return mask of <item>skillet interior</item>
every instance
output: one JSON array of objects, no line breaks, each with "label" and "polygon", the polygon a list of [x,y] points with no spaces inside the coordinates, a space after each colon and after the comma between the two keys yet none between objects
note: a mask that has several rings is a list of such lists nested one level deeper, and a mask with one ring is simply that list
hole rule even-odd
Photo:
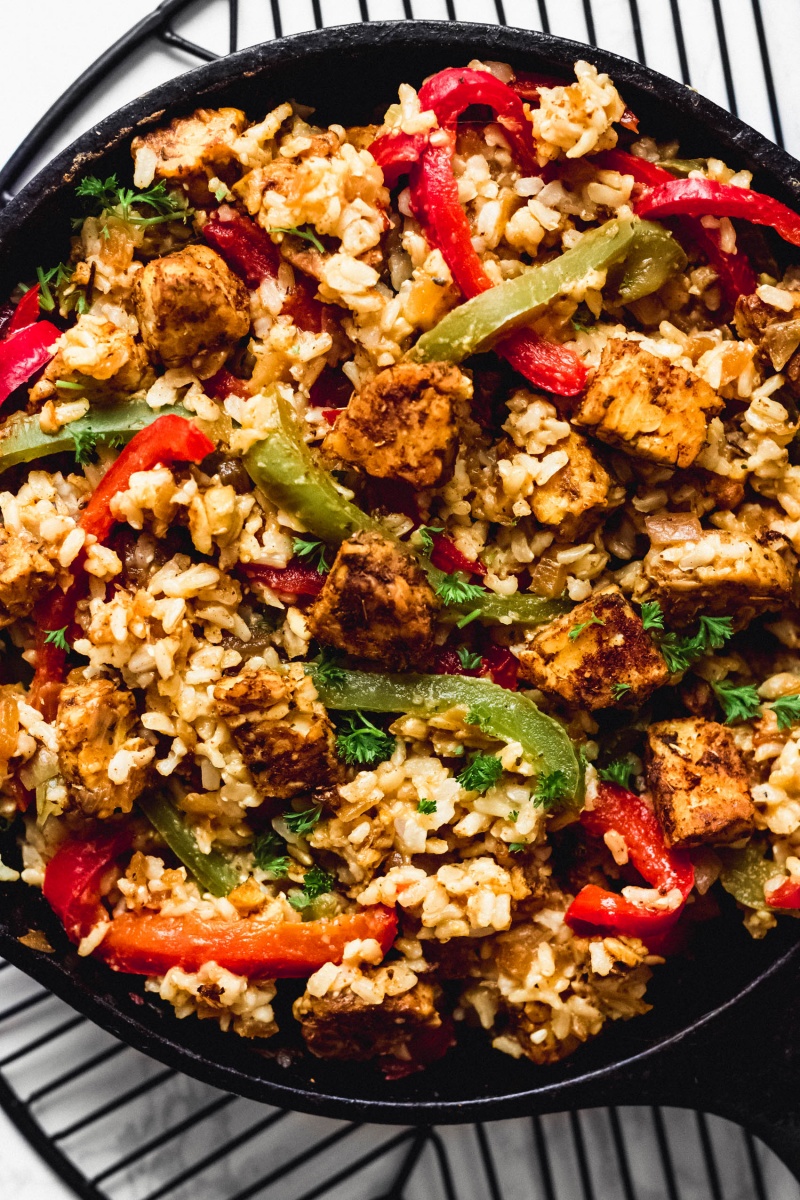
[{"label": "skillet interior", "polygon": [[[405,1122],[451,1121],[505,1116],[597,1103],[611,1085],[650,1075],[652,1055],[683,1037],[767,977],[782,962],[796,957],[797,925],[787,921],[760,943],[751,940],[732,907],[698,939],[691,959],[677,959],[658,971],[647,993],[655,1009],[647,1016],[606,1027],[602,1036],[557,1067],[541,1069],[490,1050],[484,1035],[467,1033],[456,1051],[423,1075],[386,1085],[371,1066],[323,1062],[293,1053],[301,1048],[283,1033],[260,1052],[255,1043],[222,1034],[210,1022],[176,1021],[171,1009],[143,996],[137,982],[75,955],[41,897],[31,889],[7,885],[0,889],[0,952],[126,1041],[208,1082],[282,1106],[341,1116]],[[610,73],[647,133],[680,139],[683,154],[714,152],[732,164],[756,170],[755,186],[800,206],[800,164],[726,112],[677,83],[614,55],[556,38],[501,27],[425,22],[334,27],[255,47],[185,74],[114,114],[63,152],[0,215],[0,295],[5,295],[36,263],[60,260],[71,231],[72,182],[87,171],[130,177],[129,143],[135,129],[161,124],[200,105],[235,104],[256,118],[288,95],[315,106],[320,123],[378,120],[403,80],[417,83],[432,71],[477,57],[508,60],[521,69],[568,74],[575,59],[586,56]],[[58,951],[54,957],[31,951],[15,940],[31,927],[45,930]],[[10,846],[4,860],[15,861]]]}]

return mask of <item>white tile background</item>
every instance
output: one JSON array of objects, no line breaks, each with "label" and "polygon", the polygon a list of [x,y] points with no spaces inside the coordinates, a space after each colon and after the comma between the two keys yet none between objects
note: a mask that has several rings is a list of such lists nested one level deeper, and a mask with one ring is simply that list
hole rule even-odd
[{"label": "white tile background", "polygon": [[[0,162],[4,161],[53,100],[111,43],[154,7],[154,0],[0,0]],[[800,155],[800,77],[796,66],[800,49],[800,0],[761,0],[787,148]],[[752,0],[720,0],[728,42],[739,115],[770,136],[774,133],[760,64]],[[162,46],[140,54],[74,113],[41,161],[93,122],[141,92],[194,63],[182,52]],[[0,1112],[0,1200],[64,1200],[72,1195],[45,1167]],[[727,103],[724,75],[717,47],[712,0],[676,0],[683,20],[692,85],[721,104]],[[680,71],[668,0],[639,0],[647,64],[678,78]],[[593,0],[594,20],[598,44],[635,57],[629,0]],[[202,0],[175,27],[194,40],[219,51],[226,49],[227,19],[221,0]],[[722,1163],[733,1178],[730,1200],[752,1200],[738,1139],[726,1141],[724,1126],[715,1122],[714,1133]],[[532,1200],[514,1169],[517,1123],[506,1123],[496,1134],[497,1157],[511,1172],[502,1182],[504,1200]],[[550,32],[586,41],[587,29],[582,0],[548,0]],[[267,0],[241,0],[240,46],[274,35]],[[312,0],[284,0],[283,33],[314,27]],[[504,0],[507,23],[541,29],[537,0]],[[708,1200],[707,1183],[700,1178],[685,1155],[676,1155],[686,1200]],[[646,1200],[661,1200],[660,1184],[648,1184],[647,1135],[643,1124],[634,1167]],[[774,1162],[768,1166],[769,1200],[798,1200],[800,1190]],[[342,23],[359,18],[358,0],[320,0],[324,24]],[[459,19],[493,21],[498,18],[493,0],[454,0]],[[233,1182],[219,1179],[186,1191],[195,1200],[221,1200],[236,1189]],[[104,1150],[123,1153],[133,1131],[133,1116],[107,1130]],[[402,0],[368,0],[372,19],[402,18]],[[444,18],[447,14],[445,0],[411,0],[417,17]],[[131,1051],[124,1054],[128,1082],[148,1075],[153,1067]],[[676,1113],[670,1130],[678,1146],[688,1145],[693,1135],[683,1116]],[[162,1127],[168,1113],[147,1111],[138,1118],[147,1135]],[[170,1116],[195,1102],[187,1080],[185,1096],[167,1101]],[[590,1114],[586,1126],[587,1141],[603,1141],[608,1134]],[[456,1153],[464,1168],[465,1197],[473,1197],[469,1157]],[[566,1118],[551,1118],[548,1129],[555,1141],[566,1134]],[[25,994],[29,984],[7,971],[4,985]],[[104,1034],[83,1033],[94,1050],[109,1043]],[[175,1150],[177,1164],[188,1154],[186,1139]],[[312,1118],[294,1118],[298,1129],[311,1130]],[[598,1191],[599,1200],[611,1200],[609,1183]],[[142,1195],[148,1181],[140,1177],[134,1192]],[[565,1196],[572,1200],[573,1185],[564,1178]],[[39,1018],[32,1014],[21,1022],[26,1029]],[[556,1175],[567,1169],[562,1162],[556,1162]],[[27,1080],[20,1075],[19,1086],[25,1092]],[[364,1198],[350,1190],[348,1200]],[[153,1174],[153,1184],[167,1176]]]}]

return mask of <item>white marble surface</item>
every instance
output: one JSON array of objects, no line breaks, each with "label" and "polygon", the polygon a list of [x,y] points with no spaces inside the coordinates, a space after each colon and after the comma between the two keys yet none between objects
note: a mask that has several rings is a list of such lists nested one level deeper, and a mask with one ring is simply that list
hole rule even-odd
[{"label": "white marble surface", "polygon": [[[154,6],[154,0],[0,0],[0,162],[5,159],[58,94],[105,48]],[[761,0],[774,65],[787,147],[800,153],[800,80],[795,69],[800,45],[800,0]],[[73,114],[69,124],[48,149],[47,155],[113,108],[192,63],[183,53],[163,47],[142,53]],[[751,0],[722,0],[740,115],[771,136],[772,129],[766,91],[759,66]],[[67,1200],[73,1194],[52,1175],[0,1112],[0,1197],[4,1200]],[[711,0],[680,0],[693,85],[722,104],[726,99],[723,73],[716,47]],[[667,0],[639,0],[649,65],[677,76],[679,67]],[[627,0],[594,0],[595,27],[600,44],[632,56],[635,50]],[[204,5],[195,5],[188,18],[176,24],[188,37],[224,51],[227,17],[219,0]],[[504,1200],[532,1196],[513,1172],[517,1123],[507,1123],[495,1133],[496,1156],[504,1172],[510,1161],[512,1173],[502,1180]],[[551,32],[583,40],[587,36],[581,0],[549,0]],[[241,0],[240,44],[245,45],[273,35],[267,0]],[[284,33],[313,27],[311,0],[283,0]],[[661,1200],[660,1185],[652,1182],[644,1136],[635,1137],[636,1171],[647,1200]],[[768,1169],[770,1200],[798,1200],[800,1190],[774,1162]],[[321,0],[323,19],[328,25],[358,19],[358,0]],[[504,0],[508,23],[539,28],[535,0]],[[462,20],[497,20],[492,0],[456,0],[456,13]],[[707,1200],[707,1185],[679,1156],[685,1200]],[[124,1152],[134,1128],[124,1121],[107,1130],[104,1150]],[[737,1163],[725,1200],[752,1200],[743,1163]],[[185,1195],[222,1200],[236,1190],[239,1180],[219,1178],[212,1190],[191,1188]],[[713,1132],[727,1170],[740,1151],[719,1122]],[[402,17],[402,0],[369,0],[372,19]],[[413,0],[416,16],[445,17],[445,0]],[[462,1195],[481,1200],[486,1193],[469,1180],[470,1159],[455,1151],[464,1169]],[[160,1129],[169,1114],[156,1109],[143,1115],[140,1130]],[[692,1136],[682,1115],[677,1114],[672,1129],[680,1147]],[[145,1176],[113,1195],[140,1195],[149,1190]],[[590,1114],[586,1125],[588,1142],[608,1137]],[[552,1118],[549,1129],[554,1139],[566,1134],[566,1118]],[[20,1037],[36,1018],[28,1017],[16,1024]],[[178,1163],[188,1154],[185,1139],[174,1152]],[[152,1069],[138,1056],[133,1075]],[[598,1191],[603,1200],[611,1200],[610,1184]],[[312,1118],[297,1118],[298,1128],[310,1126]],[[564,1181],[567,1197],[578,1185]],[[166,1176],[153,1173],[152,1186]],[[559,1161],[556,1174],[567,1169]],[[167,1105],[174,1116],[174,1100]]]}]

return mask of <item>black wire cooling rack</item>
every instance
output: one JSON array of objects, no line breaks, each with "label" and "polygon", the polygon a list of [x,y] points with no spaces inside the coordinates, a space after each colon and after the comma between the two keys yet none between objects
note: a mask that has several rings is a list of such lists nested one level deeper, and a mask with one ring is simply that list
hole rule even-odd
[{"label": "black wire cooling rack", "polygon": [[[291,1113],[226,1094],[160,1065],[102,1031],[0,959],[0,1105],[41,1157],[81,1200],[313,1200],[684,1200],[800,1200],[800,1188],[771,1152],[744,1130],[704,1113],[662,1108],[610,1108],[469,1126],[434,1128],[378,1127]],[[213,0],[164,0],[92,64],[50,108],[0,171],[0,204],[5,203],[78,112],[85,112],[99,86],[157,48],[169,49],[173,72],[219,55],[189,36],[193,21],[213,6],[223,10],[229,51],[239,47],[243,24],[250,42],[349,20],[447,18],[516,24],[603,45],[647,62],[647,48],[658,38],[661,59],[669,37],[675,78],[692,85],[692,63],[715,55],[724,100],[735,114],[744,95],[751,110],[760,93],[763,131],[784,145],[783,101],[770,55],[770,29],[778,6],[800,18],[793,0],[748,0],[702,0],[586,0],[482,0],[390,0],[282,0]],[[800,19],[783,32],[800,50]],[[746,71],[742,73],[741,37],[748,40]]]}]

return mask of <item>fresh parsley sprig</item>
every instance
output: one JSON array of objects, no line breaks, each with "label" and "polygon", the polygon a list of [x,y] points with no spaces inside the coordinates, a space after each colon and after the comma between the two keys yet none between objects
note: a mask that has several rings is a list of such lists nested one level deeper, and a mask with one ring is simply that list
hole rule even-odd
[{"label": "fresh parsley sprig", "polygon": [[565,798],[567,781],[564,771],[560,769],[556,769],[538,777],[533,795],[533,802],[535,807],[549,810],[560,801]]},{"label": "fresh parsley sprig", "polygon": [[434,550],[433,535],[444,533],[444,527],[440,525],[422,525],[416,531],[416,535],[419,541],[421,550],[424,557],[429,559]]},{"label": "fresh parsley sprig", "polygon": [[268,230],[269,233],[281,233],[293,235],[308,241],[323,255],[325,252],[325,248],[313,230],[307,226],[304,228],[294,226],[292,227],[273,227]]},{"label": "fresh parsley sprig", "polygon": [[724,712],[726,724],[732,724],[737,722],[751,719],[759,713],[761,704],[757,690],[754,685],[736,685],[733,681],[723,680],[712,684],[712,688]]},{"label": "fresh parsley sprig", "polygon": [[[180,220],[185,223],[193,211],[187,204],[185,196],[182,192],[169,192],[163,180],[142,192],[121,186],[115,173],[103,180],[94,176],[85,176],[76,187],[76,195],[84,199],[97,215],[111,211],[127,223],[142,227],[147,227],[169,221]],[[144,216],[135,209],[144,207],[153,210],[153,216]]]},{"label": "fresh parsley sprig", "polygon": [[611,689],[613,698],[618,701],[632,691],[632,685],[628,683],[619,681],[613,684]]},{"label": "fresh parsley sprig", "polygon": [[578,624],[569,630],[568,635],[569,640],[574,641],[581,635],[585,629],[593,625],[605,626],[605,621],[599,618],[594,614],[586,621]]},{"label": "fresh parsley sprig", "polygon": [[315,806],[308,809],[299,811],[289,810],[282,815],[287,828],[295,835],[304,836],[312,831],[318,823],[321,817],[322,810],[321,806]]},{"label": "fresh parsley sprig", "polygon": [[330,686],[335,686],[345,682],[346,672],[340,664],[341,653],[331,648],[324,647],[315,663],[315,674],[320,683]]},{"label": "fresh parsley sprig", "polygon": [[317,570],[321,575],[326,573],[331,569],[325,557],[326,547],[321,540],[296,537],[293,540],[293,554],[301,559],[310,560],[317,558]]},{"label": "fresh parsley sprig", "polygon": [[54,645],[60,650],[67,652],[71,649],[66,637],[67,626],[60,629],[47,631],[44,639],[45,643]]},{"label": "fresh parsley sprig", "polygon": [[[467,791],[485,792],[498,781],[503,771],[502,762],[494,755],[486,754],[479,752],[474,755],[469,763],[457,777],[457,782]],[[472,722],[469,714],[468,721]]]},{"label": "fresh parsley sprig", "polygon": [[483,659],[481,655],[471,651],[466,646],[462,646],[457,649],[457,655],[462,666],[466,670],[476,670],[480,669]]},{"label": "fresh parsley sprig", "polygon": [[629,757],[625,756],[610,762],[606,767],[599,770],[598,775],[602,781],[615,784],[627,790],[631,790],[631,784],[635,773],[635,769]]},{"label": "fresh parsley sprig", "polygon": [[268,829],[256,836],[253,846],[253,853],[255,864],[274,879],[279,879],[287,876],[290,863],[285,844],[274,830]]},{"label": "fresh parsley sprig", "polygon": [[455,572],[444,577],[435,588],[436,594],[442,601],[445,606],[449,606],[467,603],[478,600],[484,595],[485,589],[480,586],[466,582],[459,573]]},{"label": "fresh parsley sprig", "polygon": [[72,425],[68,425],[67,430],[72,438],[74,445],[74,455],[77,464],[83,465],[96,459],[97,455],[97,444],[101,441],[107,448],[118,448],[124,445],[128,439],[124,432],[107,432],[99,433],[86,426],[76,429]]},{"label": "fresh parsley sprig", "polygon": [[421,798],[418,803],[417,810],[420,814],[426,815],[430,815],[436,812],[437,806],[437,801],[425,798]]},{"label": "fresh parsley sprig", "polygon": [[340,718],[339,729],[336,740],[339,754],[348,764],[370,766],[389,759],[395,751],[396,739],[385,731],[375,725],[361,712],[346,713]]},{"label": "fresh parsley sprig", "polygon": [[332,891],[335,881],[333,875],[314,865],[305,873],[301,892],[288,896],[289,903],[295,910],[301,911],[308,907],[318,897]]},{"label": "fresh parsley sprig", "polygon": [[785,730],[790,728],[792,724],[800,720],[800,695],[787,695],[774,700],[771,705],[771,709],[775,713],[779,730]]},{"label": "fresh parsley sprig", "polygon": [[645,601],[641,607],[641,620],[645,631],[664,630],[664,614],[659,601]]}]

